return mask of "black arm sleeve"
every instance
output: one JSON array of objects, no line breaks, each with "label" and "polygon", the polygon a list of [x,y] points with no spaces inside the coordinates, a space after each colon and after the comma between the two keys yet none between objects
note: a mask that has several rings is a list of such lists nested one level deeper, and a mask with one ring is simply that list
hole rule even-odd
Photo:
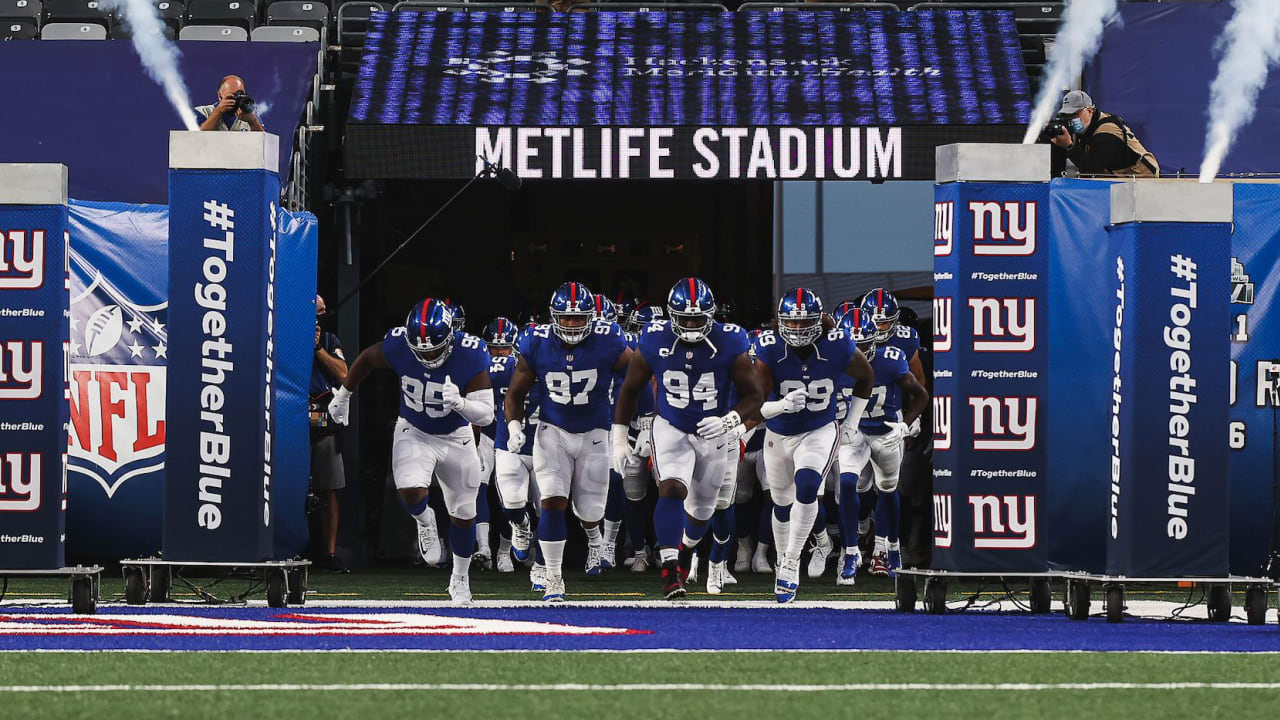
[{"label": "black arm sleeve", "polygon": [[1110,134],[1095,133],[1089,137],[1082,139],[1069,153],[1070,159],[1079,169],[1082,174],[1102,174],[1130,166],[1135,162],[1134,154],[1120,137]]}]

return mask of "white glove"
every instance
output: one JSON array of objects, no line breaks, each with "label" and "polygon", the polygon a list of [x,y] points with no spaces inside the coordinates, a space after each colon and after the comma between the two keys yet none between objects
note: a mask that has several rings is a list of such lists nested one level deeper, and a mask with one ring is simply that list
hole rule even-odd
[{"label": "white glove", "polygon": [[779,415],[795,413],[804,409],[807,403],[807,390],[800,388],[788,392],[782,399],[765,402],[761,409],[762,416],[766,419],[771,419]]},{"label": "white glove", "polygon": [[916,417],[909,426],[908,437],[918,437],[922,430],[920,417]]},{"label": "white glove", "polygon": [[887,421],[883,424],[889,429],[889,433],[885,437],[887,442],[892,443],[898,442],[907,437],[910,431],[908,425],[901,422]]},{"label": "white glove", "polygon": [[460,389],[452,382],[450,377],[446,376],[445,381],[441,388],[441,396],[444,407],[447,411],[455,412],[461,409],[465,401],[461,394]]},{"label": "white glove", "polygon": [[347,426],[349,419],[349,406],[352,393],[351,391],[340,385],[333,393],[332,397],[327,409],[328,413],[338,425]]},{"label": "white glove", "polygon": [[857,424],[850,424],[846,422],[842,426],[842,444],[849,445],[856,445],[866,441],[863,434]]},{"label": "white glove", "polygon": [[697,430],[699,437],[705,440],[711,440],[719,438],[741,423],[741,419],[737,411],[731,411],[723,416],[713,416],[705,418],[698,423]]},{"label": "white glove", "polygon": [[624,424],[613,424],[611,435],[611,461],[612,469],[619,474],[623,474],[626,463],[630,453],[629,440],[629,427]]},{"label": "white glove", "polygon": [[747,433],[747,429],[744,424],[739,423],[732,428],[727,432],[728,438],[731,442],[740,442],[742,438]]},{"label": "white glove", "polygon": [[523,425],[520,421],[512,420],[507,425],[508,432],[507,451],[513,453],[519,453],[525,444],[526,438]]}]

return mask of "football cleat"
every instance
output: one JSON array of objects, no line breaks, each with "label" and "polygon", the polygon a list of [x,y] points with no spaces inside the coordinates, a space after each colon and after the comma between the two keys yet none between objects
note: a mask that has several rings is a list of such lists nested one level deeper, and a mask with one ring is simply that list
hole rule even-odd
[{"label": "football cleat", "polygon": [[764,544],[758,544],[752,559],[751,568],[751,572],[759,574],[773,574],[774,570],[768,560],[767,554],[769,546]]},{"label": "football cleat", "polygon": [[862,562],[861,551],[857,548],[846,548],[841,557],[841,569],[837,576],[837,585],[846,586],[854,586],[857,572]]},{"label": "football cleat", "polygon": [[778,603],[788,603],[794,600],[798,590],[799,576],[799,558],[783,558],[778,561],[775,578],[775,595]]},{"label": "football cleat", "polygon": [[468,605],[472,604],[473,600],[469,585],[469,579],[464,576],[452,575],[450,581],[448,588],[451,602],[455,604],[464,605]]},{"label": "football cleat", "polygon": [[699,559],[696,554],[691,556],[689,565],[684,580],[686,584],[692,584],[697,582],[699,575],[698,571],[699,567]]},{"label": "football cleat", "polygon": [[496,568],[499,573],[513,573],[515,568],[510,553],[502,553],[497,556],[496,564]]},{"label": "football cleat", "polygon": [[896,578],[897,571],[901,566],[901,554],[900,550],[889,550],[886,555],[886,570],[889,577]]},{"label": "football cleat", "polygon": [[694,552],[694,548],[687,548],[682,544],[679,549],[677,564],[679,568],[681,582],[686,584],[690,582],[690,573],[693,572],[692,579],[696,582],[697,558]]},{"label": "football cleat", "polygon": [[730,573],[727,561],[722,563],[721,574],[721,581],[724,586],[738,584],[737,579]]},{"label": "football cleat", "polygon": [[522,524],[511,523],[512,536],[511,539],[511,553],[516,561],[523,563],[530,559],[533,536],[533,532],[531,527],[527,520]]},{"label": "football cleat", "polygon": [[630,567],[630,571],[634,573],[646,573],[650,565],[648,550],[646,548],[636,552],[631,558],[624,561]]},{"label": "football cleat", "polygon": [[442,544],[436,529],[434,513],[427,513],[428,523],[418,522],[418,547],[420,555],[426,564],[433,567],[442,564],[444,557]]},{"label": "football cleat", "polygon": [[613,570],[615,567],[615,563],[617,552],[616,541],[605,541],[602,547],[601,567],[603,571]]},{"label": "football cleat", "polygon": [[828,535],[824,533],[815,543],[807,567],[807,576],[812,579],[820,578],[825,571],[828,560],[833,553],[833,547]]},{"label": "football cleat", "polygon": [[598,577],[602,571],[602,545],[598,544],[588,544],[585,571],[589,577]]},{"label": "football cleat", "polygon": [[681,576],[681,571],[677,561],[673,560],[663,564],[661,570],[661,576],[663,588],[663,595],[665,599],[672,600],[683,598],[687,595]]},{"label": "football cleat", "polygon": [[745,538],[739,540],[738,545],[735,562],[733,570],[740,573],[751,571],[752,555],[752,550],[749,541]]},{"label": "football cleat", "polygon": [[565,600],[565,584],[562,577],[548,577],[546,583],[542,598],[544,602],[553,603],[563,603]]},{"label": "football cleat", "polygon": [[724,585],[724,574],[726,574],[726,563],[723,562],[709,563],[707,579],[707,592],[715,596],[722,593]]},{"label": "football cleat", "polygon": [[545,591],[549,577],[545,565],[534,564],[530,571],[531,590],[535,592],[541,592]]},{"label": "football cleat", "polygon": [[477,568],[483,570],[489,570],[493,568],[493,562],[490,549],[486,547],[478,549],[473,555],[472,560],[472,565]]},{"label": "football cleat", "polygon": [[881,552],[876,552],[872,554],[870,568],[870,574],[874,576],[883,577],[889,576],[889,571],[887,553]]}]

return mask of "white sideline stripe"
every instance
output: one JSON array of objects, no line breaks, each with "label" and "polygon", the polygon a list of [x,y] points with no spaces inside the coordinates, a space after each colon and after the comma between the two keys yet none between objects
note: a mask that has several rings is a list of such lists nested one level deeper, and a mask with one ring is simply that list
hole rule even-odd
[{"label": "white sideline stripe", "polygon": [[931,692],[954,691],[1009,692],[1144,690],[1280,690],[1280,683],[1208,682],[1114,683],[869,683],[847,684],[723,684],[701,683],[643,684],[583,684],[567,683],[545,684],[422,683],[286,684],[49,685],[26,685],[0,686],[0,693],[201,692],[231,692],[254,691],[279,692],[370,691],[377,692],[460,691],[486,691],[553,692],[576,691],[601,692],[626,691],[722,691],[788,693],[887,691],[922,691]]}]

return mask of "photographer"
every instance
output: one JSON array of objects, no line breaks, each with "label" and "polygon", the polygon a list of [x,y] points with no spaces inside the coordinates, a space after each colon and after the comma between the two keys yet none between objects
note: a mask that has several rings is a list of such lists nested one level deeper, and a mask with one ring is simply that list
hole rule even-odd
[{"label": "photographer", "polygon": [[322,329],[321,322],[326,310],[323,298],[316,295],[317,315],[312,375],[309,392],[309,412],[311,428],[311,490],[318,500],[316,511],[319,538],[313,538],[313,554],[322,568],[334,572],[347,572],[346,567],[336,553],[336,541],[339,519],[337,492],[345,487],[345,474],[337,436],[339,427],[328,414],[327,408],[333,390],[346,379],[348,368],[338,338]]},{"label": "photographer", "polygon": [[199,129],[203,131],[266,131],[255,112],[254,101],[247,93],[242,79],[234,75],[229,75],[223,78],[217,94],[218,102],[212,105],[201,106],[194,108],[195,112],[203,118]]},{"label": "photographer", "polygon": [[1052,143],[1052,171],[1054,176],[1061,176],[1068,159],[1077,167],[1082,175],[1106,175],[1120,177],[1160,177],[1159,165],[1154,155],[1145,148],[1122,118],[1098,110],[1089,95],[1082,91],[1074,90],[1065,94],[1058,116],[1042,130],[1041,141]]}]

